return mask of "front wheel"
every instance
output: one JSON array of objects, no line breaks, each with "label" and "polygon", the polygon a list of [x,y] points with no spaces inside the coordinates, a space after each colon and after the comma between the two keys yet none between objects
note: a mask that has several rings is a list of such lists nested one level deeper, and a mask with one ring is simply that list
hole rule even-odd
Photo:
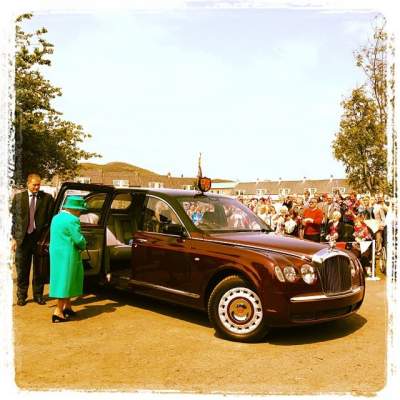
[{"label": "front wheel", "polygon": [[208,304],[208,313],[210,321],[217,333],[226,338],[234,341],[251,342],[263,339],[268,331],[263,313],[262,303],[259,297],[248,282],[238,276],[229,276],[217,284],[210,296]]}]

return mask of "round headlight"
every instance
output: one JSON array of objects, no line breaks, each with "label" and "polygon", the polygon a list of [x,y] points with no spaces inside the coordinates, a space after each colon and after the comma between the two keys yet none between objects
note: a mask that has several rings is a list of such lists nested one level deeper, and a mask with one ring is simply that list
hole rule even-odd
[{"label": "round headlight", "polygon": [[301,273],[303,281],[308,284],[312,284],[314,283],[316,279],[316,275],[314,267],[310,265],[306,264],[304,264],[301,268]]},{"label": "round headlight", "polygon": [[296,281],[297,275],[295,268],[291,266],[285,266],[283,270],[284,275],[287,281],[292,282]]}]

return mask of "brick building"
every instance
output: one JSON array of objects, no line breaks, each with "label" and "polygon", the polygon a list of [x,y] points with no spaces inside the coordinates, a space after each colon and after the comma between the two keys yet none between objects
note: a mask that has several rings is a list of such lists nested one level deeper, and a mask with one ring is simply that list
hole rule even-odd
[{"label": "brick building", "polygon": [[[75,180],[80,182],[106,184],[121,187],[140,187],[163,188],[193,189],[197,177],[173,177],[171,174],[163,175],[125,163],[114,162],[103,165],[88,163],[82,163],[80,167],[79,173]],[[244,182],[215,179],[212,184],[211,192],[221,194],[232,196],[240,196],[244,198],[269,196],[274,197],[278,197],[293,194],[302,195],[307,188],[311,194],[318,193],[332,193],[339,188],[342,194],[348,194],[351,190],[346,179],[332,179],[320,180],[307,179],[296,181],[285,181],[281,180],[275,181],[264,181]]]},{"label": "brick building", "polygon": [[110,185],[121,187],[140,187],[189,189],[192,188],[196,178],[194,177],[174,177],[170,174],[164,175],[160,175],[148,170],[124,163],[115,162],[103,165],[87,163],[82,163],[80,167],[78,175],[74,180],[85,183],[94,183]]}]

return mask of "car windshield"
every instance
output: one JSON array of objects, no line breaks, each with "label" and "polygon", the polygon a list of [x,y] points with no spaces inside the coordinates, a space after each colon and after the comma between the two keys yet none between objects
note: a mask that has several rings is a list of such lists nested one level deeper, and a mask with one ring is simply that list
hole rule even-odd
[{"label": "car windshield", "polygon": [[178,200],[188,216],[196,227],[204,231],[225,232],[265,231],[269,230],[266,224],[255,214],[249,209],[234,198],[205,195],[198,195],[200,196],[178,198]]}]

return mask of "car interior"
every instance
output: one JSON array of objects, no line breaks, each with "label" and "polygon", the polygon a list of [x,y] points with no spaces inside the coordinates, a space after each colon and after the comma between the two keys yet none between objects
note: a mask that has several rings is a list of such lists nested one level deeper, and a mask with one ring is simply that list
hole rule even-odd
[{"label": "car interior", "polygon": [[106,237],[106,271],[108,261],[109,270],[124,269],[129,267],[131,258],[131,242],[134,233],[137,229],[137,218],[134,217],[132,195],[129,193],[121,193],[116,195],[112,203],[107,222]]}]

